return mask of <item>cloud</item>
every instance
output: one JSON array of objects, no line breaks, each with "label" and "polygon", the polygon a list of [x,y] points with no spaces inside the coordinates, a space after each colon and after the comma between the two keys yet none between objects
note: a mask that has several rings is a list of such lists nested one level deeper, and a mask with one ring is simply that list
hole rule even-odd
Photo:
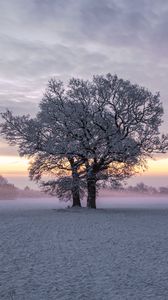
[{"label": "cloud", "polygon": [[[91,0],[42,0],[32,0],[28,1],[18,0],[0,1],[0,37],[1,41],[0,56],[0,110],[7,106],[19,113],[34,111],[41,97],[49,78],[55,76],[65,81],[72,76],[90,78],[93,74],[110,72],[145,86],[154,92],[160,90],[163,100],[166,114],[168,115],[168,106],[167,102],[168,90],[167,86],[168,66],[167,62],[168,42],[168,3],[163,0],[133,0]],[[34,102],[34,107],[28,104]]]},{"label": "cloud", "polygon": [[[38,110],[38,104],[44,92],[48,79],[53,76],[65,81],[73,76],[78,77],[91,78],[93,74],[106,73],[116,73],[123,78],[147,87],[153,92],[160,91],[164,106],[165,113],[163,129],[167,132],[168,124],[168,88],[167,84],[168,72],[168,1],[162,0],[93,0],[31,0],[27,1],[19,0],[0,1],[0,112],[8,108],[16,114],[29,114],[34,115]],[[15,147],[9,147],[6,142],[0,140],[0,155],[16,155],[17,151]]]}]

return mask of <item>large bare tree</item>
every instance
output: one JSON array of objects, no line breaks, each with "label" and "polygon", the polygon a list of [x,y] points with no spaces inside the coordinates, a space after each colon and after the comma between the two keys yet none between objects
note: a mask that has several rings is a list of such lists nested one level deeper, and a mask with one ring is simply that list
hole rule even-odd
[{"label": "large bare tree", "polygon": [[[62,82],[51,79],[48,84],[46,91],[43,98],[40,103],[40,110],[36,117],[32,120],[29,116],[16,117],[9,111],[2,114],[4,121],[1,126],[1,132],[10,143],[19,145],[19,154],[33,158],[30,169],[30,174],[32,179],[39,181],[42,175],[52,173],[57,179],[43,182],[43,186],[59,193],[61,190],[61,195],[69,189],[72,192],[74,205],[80,205],[80,183],[86,179],[88,198],[87,202],[89,207],[96,208],[96,188],[98,181],[107,180],[111,178],[112,181],[120,181],[133,175],[142,167],[144,167],[148,157],[152,157],[153,153],[164,153],[168,148],[168,137],[165,135],[160,135],[159,129],[162,122],[163,110],[159,94],[154,95],[144,88],[138,86],[110,74],[104,76],[95,76],[92,81],[86,81],[78,79],[71,79],[68,86],[64,86]],[[72,176],[67,178],[67,174]]]}]

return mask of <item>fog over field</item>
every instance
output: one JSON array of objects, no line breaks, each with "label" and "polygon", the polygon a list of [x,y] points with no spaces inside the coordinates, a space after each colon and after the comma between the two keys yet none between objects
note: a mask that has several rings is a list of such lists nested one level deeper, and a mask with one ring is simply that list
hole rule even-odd
[{"label": "fog over field", "polygon": [[[131,193],[129,194],[114,193],[107,191],[103,191],[105,192],[101,192],[97,199],[97,208],[155,208],[168,208],[168,202],[167,195],[163,196],[155,196],[135,194],[131,195]],[[20,198],[12,200],[0,200],[0,210],[15,210],[19,209],[23,210],[36,209],[57,209],[70,207],[72,205],[70,201],[67,202],[61,201],[56,197],[49,197],[43,195],[43,197],[31,198]],[[86,200],[82,200],[82,206],[85,207],[86,205]]]}]

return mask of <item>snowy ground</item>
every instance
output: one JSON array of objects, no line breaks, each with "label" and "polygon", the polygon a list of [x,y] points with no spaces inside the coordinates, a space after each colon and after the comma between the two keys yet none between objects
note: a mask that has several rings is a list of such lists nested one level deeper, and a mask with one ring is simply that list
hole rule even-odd
[{"label": "snowy ground", "polygon": [[[46,201],[23,202],[19,201],[0,201],[0,299],[11,300],[78,300],[82,299],[97,300],[125,300],[168,299],[168,210],[164,209],[121,209],[101,209],[97,210],[79,209],[55,209],[59,204],[50,199]],[[99,206],[103,205],[99,200]],[[105,203],[109,203],[107,198]]]}]

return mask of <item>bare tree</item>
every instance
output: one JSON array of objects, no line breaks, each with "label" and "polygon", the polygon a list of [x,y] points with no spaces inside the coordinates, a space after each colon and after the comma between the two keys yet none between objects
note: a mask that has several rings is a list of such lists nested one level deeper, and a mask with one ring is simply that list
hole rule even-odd
[{"label": "bare tree", "polygon": [[[146,89],[130,83],[108,73],[106,76],[95,76],[92,81],[86,81],[78,79],[71,79],[68,86],[64,87],[63,83],[54,79],[50,80],[45,94],[40,104],[40,110],[34,120],[27,116],[15,117],[8,111],[2,115],[5,121],[1,126],[1,131],[10,144],[15,144],[19,145],[19,151],[20,155],[26,155],[34,159],[31,165],[30,174],[32,179],[39,181],[42,175],[51,173],[58,178],[58,180],[46,182],[43,185],[48,188],[55,186],[55,191],[59,191],[59,185],[66,182],[67,175],[70,173],[71,177],[71,189],[75,203],[80,203],[80,181],[86,179],[88,198],[87,202],[89,207],[96,208],[96,186],[99,181],[110,180],[117,182],[129,177],[136,173],[142,168],[146,167],[146,160],[154,154],[160,152],[164,153],[168,148],[168,137],[159,133],[159,128],[162,122],[163,110],[159,94],[154,95]],[[61,170],[62,174],[58,174]],[[61,175],[62,180],[59,179]]]},{"label": "bare tree", "polygon": [[168,148],[168,135],[160,135],[159,128],[162,122],[163,110],[159,94],[154,95],[146,89],[130,83],[108,73],[106,76],[95,76],[91,82],[73,79],[70,82],[70,89],[67,93],[73,101],[80,104],[82,108],[82,115],[77,117],[77,123],[76,127],[81,128],[77,132],[76,140],[81,141],[83,152],[86,158],[85,164],[88,189],[88,205],[92,207],[96,207],[96,184],[97,180],[101,180],[101,174],[105,173],[114,180],[120,180],[130,177],[141,169],[146,167],[146,161],[148,157],[152,157],[153,153],[164,153]]},{"label": "bare tree", "polygon": [[[56,121],[55,127],[52,127],[53,121],[48,128],[46,123],[42,121],[40,114],[34,119],[30,118],[30,116],[13,116],[9,110],[2,114],[2,116],[5,121],[1,127],[1,132],[6,138],[10,145],[17,145],[20,156],[27,156],[30,160],[30,178],[43,185],[45,181],[41,181],[42,175],[46,176],[51,175],[57,177],[63,174],[67,173],[72,176],[72,179],[70,187],[72,199],[73,199],[73,206],[81,206],[80,199],[79,185],[77,184],[79,180],[78,178],[79,176],[77,172],[78,167],[78,163],[72,154],[71,149],[68,152],[68,147],[69,139],[64,136],[65,131],[59,129],[60,123]],[[59,180],[57,180],[58,190],[60,184],[61,184]],[[47,180],[49,188],[49,181],[51,180]],[[58,115],[61,116],[58,111]],[[51,185],[51,191],[53,188]]]}]

